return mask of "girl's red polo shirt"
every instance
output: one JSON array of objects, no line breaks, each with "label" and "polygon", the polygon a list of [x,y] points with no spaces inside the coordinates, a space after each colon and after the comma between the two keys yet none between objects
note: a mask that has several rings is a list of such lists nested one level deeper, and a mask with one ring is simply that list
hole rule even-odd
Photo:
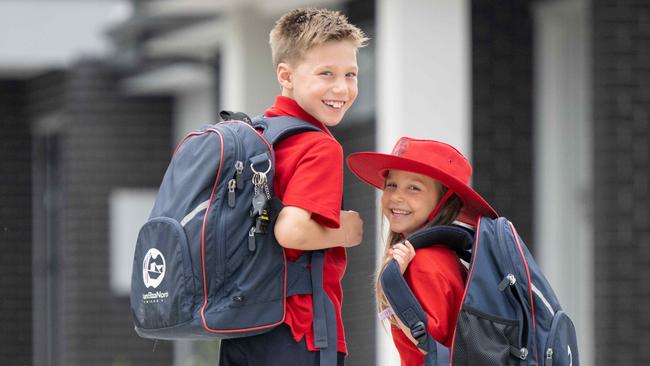
[{"label": "girl's red polo shirt", "polygon": [[[276,168],[274,178],[275,193],[282,201],[285,206],[299,207],[312,213],[312,218],[321,225],[337,229],[340,225],[340,214],[343,184],[343,150],[326,126],[307,113],[291,98],[278,96],[274,105],[263,113],[268,117],[281,116],[291,116],[310,122],[319,128],[324,132],[307,132],[289,137],[279,142],[274,148]],[[323,281],[324,290],[334,305],[337,319],[338,352],[347,353],[344,331],[341,314],[342,296],[341,281],[345,272],[347,259],[344,247],[335,247],[326,251]],[[310,351],[317,351],[314,345],[312,301],[312,295],[296,295],[288,297],[285,322],[291,329],[294,339],[298,342],[305,336],[307,346]],[[299,250],[285,249],[288,260],[294,261],[304,252]]]},{"label": "girl's red polo shirt", "polygon": [[[467,270],[458,258],[455,252],[444,246],[432,246],[416,250],[416,254],[404,273],[404,277],[407,283],[427,314],[427,328],[431,336],[437,341],[445,346],[450,347],[464,291],[464,286],[467,276]],[[411,366],[424,365],[424,356],[399,328],[392,326],[391,330],[392,336],[400,356],[402,366]]]}]

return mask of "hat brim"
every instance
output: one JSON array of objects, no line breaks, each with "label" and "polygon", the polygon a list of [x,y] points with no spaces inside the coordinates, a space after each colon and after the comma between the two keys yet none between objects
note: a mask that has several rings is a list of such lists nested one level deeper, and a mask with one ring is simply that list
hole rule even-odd
[{"label": "hat brim", "polygon": [[399,156],[393,155],[370,152],[360,152],[351,154],[347,158],[347,164],[350,169],[359,179],[372,186],[380,189],[384,189],[385,172],[391,170],[403,170],[428,176],[438,181],[456,194],[462,200],[464,213],[471,216],[485,216],[493,218],[499,217],[497,212],[489,205],[485,199],[474,190],[463,182],[441,170],[414,160]]}]

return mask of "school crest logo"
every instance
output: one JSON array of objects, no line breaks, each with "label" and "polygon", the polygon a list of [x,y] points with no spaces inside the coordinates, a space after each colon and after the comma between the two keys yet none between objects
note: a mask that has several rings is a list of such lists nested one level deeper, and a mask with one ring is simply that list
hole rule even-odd
[{"label": "school crest logo", "polygon": [[143,279],[144,285],[148,288],[157,288],[161,283],[164,277],[165,273],[166,266],[164,256],[159,250],[155,248],[151,248],[146,254],[143,261]]}]

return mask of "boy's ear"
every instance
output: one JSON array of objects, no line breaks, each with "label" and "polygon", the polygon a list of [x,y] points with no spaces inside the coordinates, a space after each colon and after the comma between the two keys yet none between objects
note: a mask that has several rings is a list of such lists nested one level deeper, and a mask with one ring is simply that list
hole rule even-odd
[{"label": "boy's ear", "polygon": [[290,65],[286,63],[282,62],[278,64],[276,70],[276,74],[278,82],[284,89],[292,89],[293,85],[292,84],[292,69]]}]

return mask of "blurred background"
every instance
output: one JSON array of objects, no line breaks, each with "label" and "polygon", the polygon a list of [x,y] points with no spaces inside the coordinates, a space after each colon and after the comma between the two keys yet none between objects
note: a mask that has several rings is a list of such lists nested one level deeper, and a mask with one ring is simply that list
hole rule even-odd
[{"label": "blurred background", "polygon": [[[650,365],[650,88],[650,1],[646,0],[273,0],[0,0],[0,365],[95,365],[118,366],[153,365],[188,366],[217,365],[218,342],[157,342],[139,338],[133,330],[128,297],[133,248],[137,231],[146,218],[174,147],[187,131],[216,120],[219,109],[241,110],[255,116],[271,105],[279,92],[270,57],[268,34],[278,16],[296,6],[315,6],[339,9],[371,37],[370,45],[359,52],[359,98],[340,126],[333,129],[347,153],[363,150],[389,151],[399,136],[440,139],[458,147],[474,164],[473,186],[502,214],[512,221],[540,263],[579,332],[580,356],[583,365]],[[376,321],[372,284],[376,259],[383,247],[375,193],[345,171],[346,208],[360,211],[366,223],[363,245],[350,249],[343,308],[351,365],[397,365],[391,342]]]}]

